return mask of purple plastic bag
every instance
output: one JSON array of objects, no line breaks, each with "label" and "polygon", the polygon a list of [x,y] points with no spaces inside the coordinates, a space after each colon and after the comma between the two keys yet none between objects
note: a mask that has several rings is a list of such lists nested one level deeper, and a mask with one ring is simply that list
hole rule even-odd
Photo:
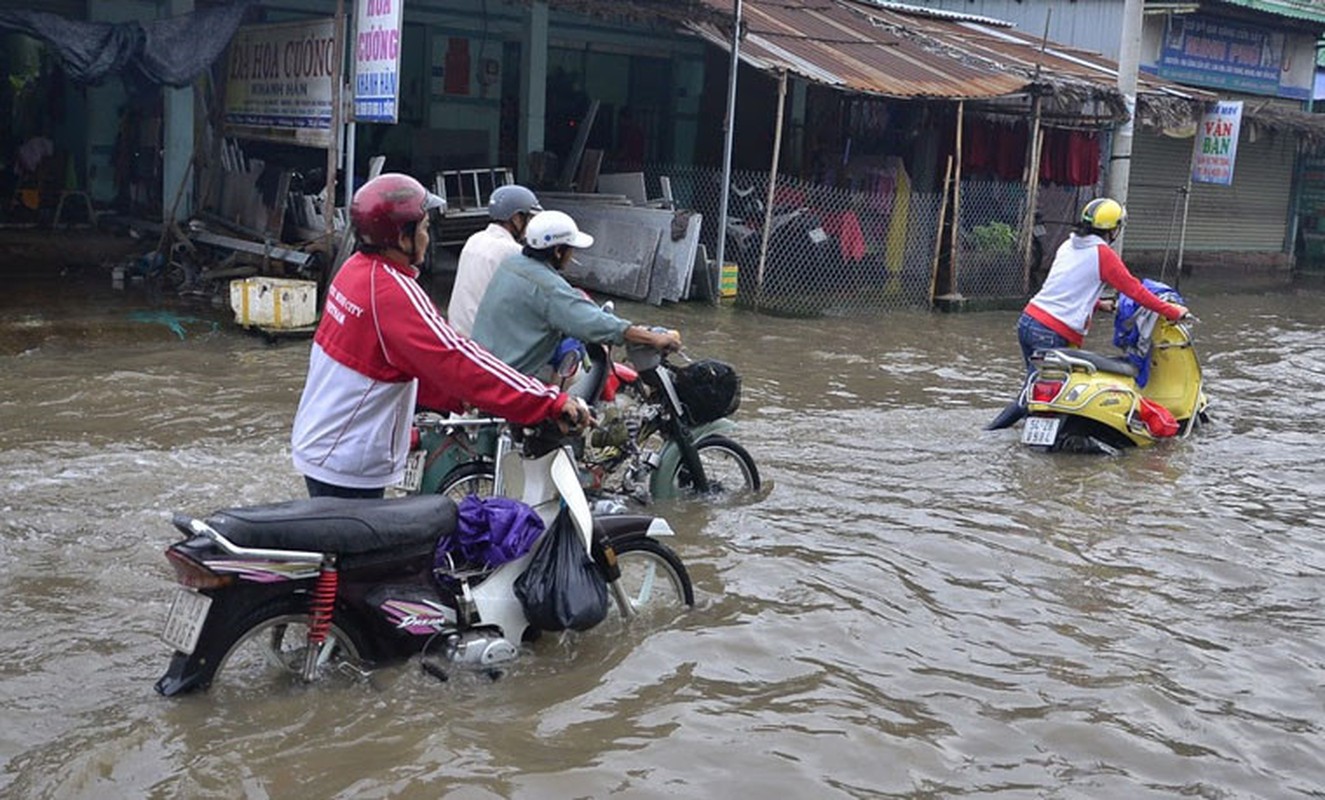
[{"label": "purple plastic bag", "polygon": [[456,532],[438,542],[435,563],[439,568],[454,561],[494,568],[526,554],[545,528],[542,520],[530,506],[515,500],[503,497],[480,498],[471,494],[460,502]]}]

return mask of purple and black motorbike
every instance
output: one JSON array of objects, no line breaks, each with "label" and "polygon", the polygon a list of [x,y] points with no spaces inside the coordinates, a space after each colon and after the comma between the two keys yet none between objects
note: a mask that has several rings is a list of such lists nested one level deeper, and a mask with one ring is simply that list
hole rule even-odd
[{"label": "purple and black motorbike", "polygon": [[[533,430],[501,425],[494,485],[535,519],[515,543],[508,537],[485,550],[466,538],[455,501],[441,494],[369,500],[314,498],[269,505],[221,510],[203,517],[177,515],[173,521],[183,537],[164,551],[179,584],[161,637],[175,651],[155,690],[168,697],[231,682],[250,687],[263,680],[309,682],[332,678],[362,679],[375,667],[420,657],[425,669],[441,678],[449,666],[494,669],[516,657],[541,630],[666,625],[695,603],[690,577],[679,556],[661,540],[673,532],[661,517],[631,514],[593,514],[580,482],[570,444],[575,439],[548,423]],[[567,598],[536,598],[534,573],[547,574],[548,553],[563,553],[602,594],[598,606],[570,620],[549,614],[548,607]]]}]

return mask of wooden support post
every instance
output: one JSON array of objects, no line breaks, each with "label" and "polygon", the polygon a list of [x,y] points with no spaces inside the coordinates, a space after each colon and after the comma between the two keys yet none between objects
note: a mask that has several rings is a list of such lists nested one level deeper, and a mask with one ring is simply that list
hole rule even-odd
[{"label": "wooden support post", "polygon": [[774,141],[765,215],[757,273],[756,292],[756,307],[762,305],[764,278],[768,245],[771,232],[771,224],[779,166],[779,160],[782,137],[783,120],[787,87],[787,70],[780,70],[778,98],[775,123]]},{"label": "wooden support post", "polygon": [[949,156],[946,163],[944,178],[942,186],[942,193],[934,242],[931,278],[929,289],[929,302],[931,307],[935,304],[939,264],[943,238],[943,227],[949,193],[949,186],[953,165],[953,157]]}]

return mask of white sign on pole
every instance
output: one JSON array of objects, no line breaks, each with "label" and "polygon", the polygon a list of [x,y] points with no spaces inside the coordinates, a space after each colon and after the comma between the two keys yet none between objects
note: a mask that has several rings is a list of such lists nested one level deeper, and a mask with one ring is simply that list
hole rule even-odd
[{"label": "white sign on pole", "polygon": [[1192,176],[1193,182],[1226,185],[1232,184],[1243,105],[1243,101],[1220,101],[1215,108],[1204,115],[1197,131]]},{"label": "white sign on pole", "polygon": [[399,82],[403,0],[356,0],[356,15],[354,53],[354,121],[359,122],[394,123],[398,121]]},{"label": "white sign on pole", "polygon": [[335,68],[334,18],[302,22],[239,27],[230,45],[226,86],[225,121],[229,133],[240,137],[272,140],[325,148],[331,145],[332,75],[341,72]]}]

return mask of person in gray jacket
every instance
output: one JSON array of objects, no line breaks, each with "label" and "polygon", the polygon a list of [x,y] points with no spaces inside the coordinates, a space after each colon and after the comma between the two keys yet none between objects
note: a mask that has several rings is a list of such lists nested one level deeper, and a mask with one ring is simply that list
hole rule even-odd
[{"label": "person in gray jacket", "polygon": [[661,331],[638,325],[601,308],[560,274],[577,251],[593,245],[593,237],[579,230],[571,216],[559,211],[542,211],[528,223],[522,252],[505,260],[491,279],[476,312],[472,338],[506,363],[523,373],[548,380],[553,376],[550,361],[562,340],[568,336],[590,343],[641,343],[666,351],[680,349],[680,335],[674,331]]},{"label": "person in gray jacket", "polygon": [[477,308],[495,271],[505,259],[521,251],[521,241],[529,221],[542,209],[535,194],[526,187],[518,185],[507,185],[497,188],[491,195],[488,206],[489,225],[468,238],[459,255],[456,276],[448,306],[448,321],[455,330],[467,336],[471,334]]}]

